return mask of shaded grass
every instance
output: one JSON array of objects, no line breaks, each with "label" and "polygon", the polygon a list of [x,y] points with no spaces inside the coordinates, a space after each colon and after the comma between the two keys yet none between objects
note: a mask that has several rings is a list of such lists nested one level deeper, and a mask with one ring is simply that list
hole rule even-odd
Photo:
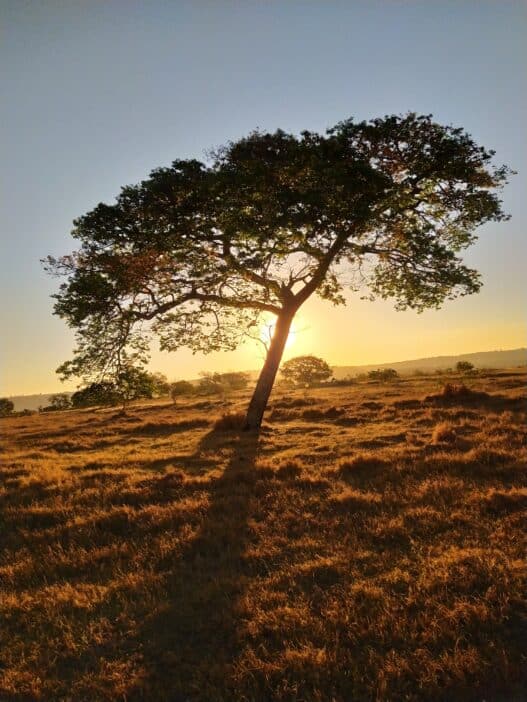
[{"label": "shaded grass", "polygon": [[4,444],[0,489],[1,662],[0,700],[106,700],[294,702],[473,700],[499,702],[521,698],[524,630],[522,513],[527,505],[525,407],[518,375],[495,375],[475,380],[474,392],[487,393],[468,409],[463,399],[443,405],[422,401],[434,391],[433,379],[412,379],[398,384],[396,400],[384,401],[380,386],[357,385],[272,398],[274,408],[260,437],[239,431],[239,416],[247,397],[233,396],[227,418],[221,418],[223,403],[136,406],[126,417],[110,412],[68,412],[2,421]]}]

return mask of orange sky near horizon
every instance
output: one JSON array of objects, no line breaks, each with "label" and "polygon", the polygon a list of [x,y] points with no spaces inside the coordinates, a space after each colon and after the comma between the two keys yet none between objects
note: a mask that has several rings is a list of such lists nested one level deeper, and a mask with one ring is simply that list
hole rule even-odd
[{"label": "orange sky near horizon", "polygon": [[[313,354],[322,357],[332,366],[380,364],[436,356],[527,347],[527,327],[518,315],[520,305],[498,315],[496,308],[504,302],[484,289],[479,295],[448,301],[441,310],[428,310],[419,315],[412,311],[396,312],[389,301],[368,302],[351,295],[348,305],[336,307],[318,298],[311,298],[298,313],[294,321],[292,338],[284,353],[284,360],[300,355]],[[175,352],[159,352],[154,341],[149,369],[163,373],[171,380],[196,378],[202,371],[221,372],[244,370],[258,370],[263,362],[263,346],[256,342],[246,342],[235,351],[193,355],[188,349],[183,348]],[[27,362],[23,375],[2,378],[2,395],[33,394],[74,390],[80,383],[73,381],[61,383],[52,370],[64,359],[64,338],[60,350],[55,347],[55,358],[49,360],[49,370],[44,377],[39,366],[31,366],[32,345],[21,350],[17,363],[27,354]],[[488,295],[489,323],[477,313]],[[60,320],[54,320],[52,326],[61,324]]]}]

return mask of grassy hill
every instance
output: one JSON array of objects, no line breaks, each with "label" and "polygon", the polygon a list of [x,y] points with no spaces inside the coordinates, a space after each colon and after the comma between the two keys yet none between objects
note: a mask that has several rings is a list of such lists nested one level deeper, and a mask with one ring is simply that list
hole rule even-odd
[{"label": "grassy hill", "polygon": [[398,362],[356,366],[339,366],[334,368],[334,374],[337,379],[350,375],[355,375],[379,368],[393,368],[403,375],[417,371],[432,372],[437,370],[454,369],[458,361],[466,361],[472,363],[477,369],[496,369],[523,366],[527,365],[527,348],[520,349],[479,352],[457,355],[431,357]]},{"label": "grassy hill", "polygon": [[106,700],[192,702],[324,702],[509,701],[522,699],[522,656],[525,641],[523,592],[524,558],[521,511],[526,506],[525,469],[527,462],[525,372],[513,371],[471,379],[471,392],[442,392],[439,379],[413,377],[389,386],[360,383],[351,387],[274,394],[260,438],[236,431],[237,419],[215,423],[225,412],[238,413],[248,400],[240,394],[227,401],[191,400],[174,406],[160,402],[135,406],[124,414],[111,410],[74,411],[1,420],[4,459],[1,467],[0,512],[1,651],[0,696],[1,701]]}]

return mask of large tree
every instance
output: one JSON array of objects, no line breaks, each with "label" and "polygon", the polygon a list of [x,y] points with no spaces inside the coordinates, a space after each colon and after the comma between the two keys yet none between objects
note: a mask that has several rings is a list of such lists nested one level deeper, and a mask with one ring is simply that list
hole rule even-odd
[{"label": "large tree", "polygon": [[507,181],[508,169],[491,165],[493,152],[478,146],[463,129],[439,125],[430,117],[410,114],[363,122],[343,121],[322,135],[306,131],[299,135],[255,132],[214,152],[207,163],[180,159],[167,168],[159,168],[138,185],[123,187],[114,204],[101,204],[74,222],[73,236],[80,241],[80,249],[67,257],[46,260],[51,271],[67,277],[56,297],[55,312],[76,329],[78,343],[74,358],[59,369],[63,376],[78,375],[102,378],[122,365],[145,358],[149,335],[157,335],[162,349],[173,350],[183,346],[202,352],[235,348],[270,314],[276,318],[273,337],[247,413],[246,428],[259,428],[276,375],[292,321],[299,308],[315,293],[334,304],[344,304],[344,280],[356,290],[367,289],[369,296],[392,297],[398,309],[436,307],[449,298],[479,291],[480,275],[463,264],[458,254],[475,240],[474,230],[483,223],[505,219],[496,191]]}]

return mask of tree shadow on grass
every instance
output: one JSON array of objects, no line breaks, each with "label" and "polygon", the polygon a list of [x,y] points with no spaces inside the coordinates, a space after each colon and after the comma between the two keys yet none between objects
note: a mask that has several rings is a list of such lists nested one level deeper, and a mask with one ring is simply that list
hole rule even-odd
[{"label": "tree shadow on grass", "polygon": [[166,585],[168,596],[144,623],[139,635],[142,644],[145,675],[138,686],[129,693],[129,700],[143,699],[181,701],[232,699],[229,694],[232,666],[240,650],[240,633],[239,604],[249,572],[243,557],[249,538],[248,518],[256,495],[257,472],[255,466],[258,449],[258,435],[251,433],[222,433],[211,431],[200,442],[197,452],[219,450],[232,443],[233,450],[224,474],[210,482],[210,504],[198,534],[176,559],[169,571]]}]

